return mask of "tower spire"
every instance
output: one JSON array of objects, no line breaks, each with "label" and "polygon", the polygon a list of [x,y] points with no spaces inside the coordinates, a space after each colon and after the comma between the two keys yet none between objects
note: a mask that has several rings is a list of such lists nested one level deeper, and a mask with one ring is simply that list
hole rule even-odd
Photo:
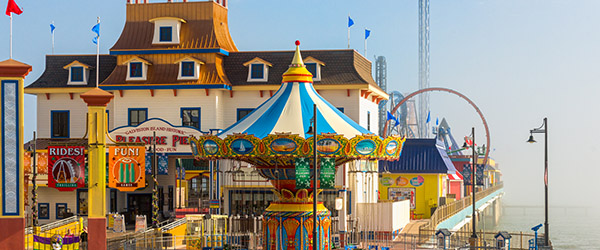
[{"label": "tower spire", "polygon": [[295,53],[291,63],[288,70],[283,74],[282,82],[308,82],[312,83],[313,82],[312,78],[312,74],[306,69],[304,64],[302,58],[299,47],[300,41],[297,40],[295,43],[296,47]]}]

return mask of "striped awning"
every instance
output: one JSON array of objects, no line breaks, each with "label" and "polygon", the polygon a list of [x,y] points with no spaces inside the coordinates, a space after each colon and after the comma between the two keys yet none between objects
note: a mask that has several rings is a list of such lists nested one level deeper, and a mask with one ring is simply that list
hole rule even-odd
[{"label": "striped awning", "polygon": [[452,174],[448,174],[448,179],[452,181],[461,181],[463,180],[463,176],[457,171],[456,173]]},{"label": "striped awning", "polygon": [[279,89],[273,96],[244,118],[218,134],[219,138],[224,138],[228,135],[236,133],[244,133],[251,134],[261,139],[270,134],[281,133],[287,133],[298,134],[300,137],[307,138],[306,133],[311,125],[311,120],[313,116],[313,104],[317,104],[317,133],[333,133],[340,134],[347,138],[351,138],[357,135],[368,134],[372,134],[369,130],[365,129],[348,117],[318,94],[310,82],[284,82]]}]

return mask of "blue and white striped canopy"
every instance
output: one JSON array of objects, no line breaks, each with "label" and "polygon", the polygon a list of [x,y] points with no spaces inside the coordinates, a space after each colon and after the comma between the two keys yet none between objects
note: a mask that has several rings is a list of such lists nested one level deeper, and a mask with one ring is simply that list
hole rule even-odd
[{"label": "blue and white striped canopy", "polygon": [[306,82],[284,82],[276,94],[269,99],[252,112],[239,121],[218,134],[219,138],[224,138],[228,135],[236,133],[243,133],[252,134],[258,138],[261,139],[270,134],[290,132],[288,133],[297,134],[301,137],[305,138],[313,136],[305,134],[311,125],[311,120],[313,116],[313,104],[317,104],[317,134],[326,133],[333,133],[340,134],[347,138],[352,138],[357,135],[368,134],[373,134],[355,122],[344,114],[318,94],[311,83]]}]

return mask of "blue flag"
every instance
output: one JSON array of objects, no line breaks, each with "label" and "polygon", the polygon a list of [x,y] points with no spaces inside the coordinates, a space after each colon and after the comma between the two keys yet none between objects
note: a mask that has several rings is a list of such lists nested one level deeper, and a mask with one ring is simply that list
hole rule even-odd
[{"label": "blue flag", "polygon": [[348,17],[348,28],[349,28],[354,25],[354,23],[353,19],[349,16]]},{"label": "blue flag", "polygon": [[367,29],[365,29],[365,41],[370,35],[371,31]]},{"label": "blue flag", "polygon": [[387,113],[387,119],[388,121],[391,120],[395,121],[395,125],[393,126],[398,126],[400,122],[399,122],[398,118],[394,117],[388,110]]},{"label": "blue flag", "polygon": [[429,110],[426,122],[427,123],[431,122],[430,121],[430,112]]},{"label": "blue flag", "polygon": [[96,32],[96,37],[93,38],[93,43],[98,44],[98,39],[100,35],[100,23],[97,23],[97,24],[93,26],[92,30],[95,34]]},{"label": "blue flag", "polygon": [[436,118],[436,126],[440,125],[439,124],[439,118]]},{"label": "blue flag", "polygon": [[51,32],[52,35],[55,29],[56,28],[54,24],[50,24]]}]

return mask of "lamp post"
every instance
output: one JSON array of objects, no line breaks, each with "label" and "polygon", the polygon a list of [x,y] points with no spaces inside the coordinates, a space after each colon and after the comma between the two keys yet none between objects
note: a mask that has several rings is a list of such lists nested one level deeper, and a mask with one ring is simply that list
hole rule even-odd
[{"label": "lamp post", "polygon": [[36,149],[37,145],[36,144],[37,140],[36,137],[36,133],[34,130],[33,135],[33,142],[31,146],[30,144],[30,150],[32,153],[32,173],[33,171],[32,182],[33,187],[32,194],[32,228],[34,229],[34,233],[37,233],[38,220],[37,205],[37,186],[36,182],[37,178],[37,168],[36,153],[37,155]]},{"label": "lamp post", "polygon": [[317,105],[313,103],[313,117],[311,120],[312,123],[307,132],[307,134],[313,134],[313,249],[318,249],[316,248],[318,241],[317,232],[319,232],[317,225],[317,178],[318,174],[317,163],[318,159],[317,158]]},{"label": "lamp post", "polygon": [[477,156],[475,144],[475,129],[476,128],[472,127],[471,142],[472,140],[472,163],[471,167],[472,172],[471,176],[472,180],[471,182],[472,188],[472,234],[470,240],[471,247],[475,247],[477,243],[476,224],[475,212],[476,210],[476,199],[475,195],[476,179],[475,177],[476,173],[475,168],[476,170],[476,158]]},{"label": "lamp post", "polygon": [[549,246],[549,234],[548,211],[548,149],[547,118],[543,118],[543,124],[539,128],[535,128],[530,131],[530,136],[527,142],[530,143],[534,143],[536,142],[533,137],[533,133],[543,133],[544,135],[545,148],[544,151],[544,179],[545,201],[545,209],[544,236],[544,240],[545,246]]}]

